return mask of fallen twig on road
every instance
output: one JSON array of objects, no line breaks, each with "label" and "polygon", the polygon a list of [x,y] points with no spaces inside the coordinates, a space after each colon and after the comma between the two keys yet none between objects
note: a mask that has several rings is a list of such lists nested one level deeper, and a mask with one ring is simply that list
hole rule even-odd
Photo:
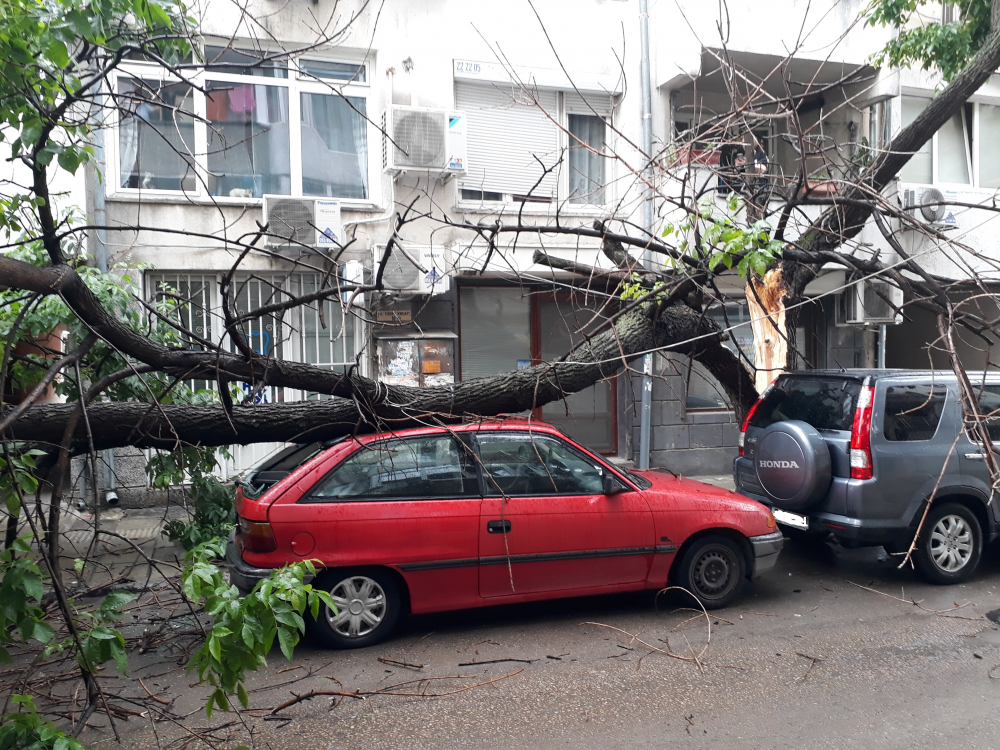
[{"label": "fallen twig on road", "polygon": [[449,691],[437,693],[417,692],[404,692],[393,689],[415,682],[420,683],[435,679],[467,679],[467,676],[455,676],[432,678],[425,678],[376,690],[357,690],[353,692],[341,690],[312,690],[306,693],[298,694],[292,692],[293,698],[275,707],[269,714],[273,715],[300,702],[316,697],[329,696],[349,697],[361,700],[374,696],[396,696],[430,698],[446,697],[491,684],[507,679],[523,672],[523,668],[514,672],[495,678]]},{"label": "fallen twig on road", "polygon": [[540,660],[538,659],[500,658],[502,659],[496,659],[490,660],[466,662],[457,664],[459,667],[478,666],[488,664],[492,664],[510,662],[523,663],[530,664]]},{"label": "fallen twig on road", "polygon": [[948,613],[963,609],[971,603],[960,605],[956,604],[952,609],[944,610],[935,610],[922,606],[921,602],[914,599],[904,599],[846,579],[848,582],[857,587],[893,600],[912,605],[923,611],[943,617],[954,619],[958,619],[974,621],[979,621],[983,619],[982,617],[965,617]]},{"label": "fallen twig on road", "polygon": [[825,661],[825,657],[816,657],[800,652],[796,652],[797,656],[804,658],[810,661],[810,664],[805,674],[800,678],[803,682],[808,677],[816,663]]},{"label": "fallen twig on road", "polygon": [[384,663],[391,664],[414,669],[421,669],[425,666],[422,664],[411,663],[386,657],[377,657],[377,661]]}]

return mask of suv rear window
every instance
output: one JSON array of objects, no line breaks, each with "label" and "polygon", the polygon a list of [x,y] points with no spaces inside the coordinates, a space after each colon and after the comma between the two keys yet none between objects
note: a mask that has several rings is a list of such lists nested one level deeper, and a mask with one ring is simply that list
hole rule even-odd
[{"label": "suv rear window", "polygon": [[894,386],[886,388],[883,435],[888,441],[917,441],[930,440],[934,436],[942,415],[947,390],[944,386],[916,385]]},{"label": "suv rear window", "polygon": [[756,409],[750,422],[750,426],[764,428],[774,423],[789,420],[801,420],[820,430],[851,431],[856,405],[862,384],[857,380],[842,378],[817,379],[809,378],[782,378],[777,381],[774,388]]}]

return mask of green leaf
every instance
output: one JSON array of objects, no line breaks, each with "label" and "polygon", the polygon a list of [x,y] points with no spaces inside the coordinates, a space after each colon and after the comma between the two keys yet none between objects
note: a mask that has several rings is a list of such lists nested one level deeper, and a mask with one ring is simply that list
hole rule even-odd
[{"label": "green leaf", "polygon": [[249,701],[247,693],[242,683],[237,683],[237,692],[238,698],[240,702],[244,709],[247,709]]},{"label": "green leaf", "polygon": [[53,39],[49,44],[46,53],[51,61],[57,66],[61,68],[67,67],[70,61],[70,57],[65,43],[57,39]]},{"label": "green leaf", "polygon": [[295,639],[292,632],[283,628],[278,630],[278,637],[280,649],[289,662],[292,660],[295,643]]}]

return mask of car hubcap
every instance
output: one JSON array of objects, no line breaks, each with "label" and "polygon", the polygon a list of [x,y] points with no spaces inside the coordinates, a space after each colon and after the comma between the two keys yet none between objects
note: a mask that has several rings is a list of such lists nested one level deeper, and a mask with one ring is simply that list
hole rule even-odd
[{"label": "car hubcap", "polygon": [[954,572],[965,566],[970,560],[973,550],[973,537],[971,528],[965,519],[957,515],[948,515],[940,519],[934,527],[930,536],[930,554],[936,566],[946,572]]},{"label": "car hubcap", "polygon": [[386,615],[386,598],[383,590],[375,580],[362,576],[355,576],[343,580],[332,589],[331,597],[337,608],[337,614],[333,613],[329,608],[325,608],[328,623],[335,632],[346,638],[359,638],[368,635],[380,625]]},{"label": "car hubcap", "polygon": [[716,598],[725,592],[731,582],[731,562],[728,555],[724,551],[717,549],[705,550],[694,566],[694,584],[699,594],[711,598]]}]

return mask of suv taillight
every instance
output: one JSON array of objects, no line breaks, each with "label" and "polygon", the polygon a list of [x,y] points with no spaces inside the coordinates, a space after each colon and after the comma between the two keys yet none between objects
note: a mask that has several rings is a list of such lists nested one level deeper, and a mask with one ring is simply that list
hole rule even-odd
[{"label": "suv taillight", "polygon": [[741,426],[741,430],[738,439],[738,452],[739,456],[744,456],[745,434],[751,419],[761,403],[768,395],[774,386],[774,382],[771,382],[763,392],[755,403],[748,412]]},{"label": "suv taillight", "polygon": [[874,395],[874,387],[866,385],[861,388],[853,421],[850,448],[851,479],[871,479],[873,475],[873,469],[870,440]]},{"label": "suv taillight", "polygon": [[270,524],[265,522],[256,522],[238,517],[237,540],[239,546],[246,551],[259,553],[274,552],[277,547],[275,538]]}]

